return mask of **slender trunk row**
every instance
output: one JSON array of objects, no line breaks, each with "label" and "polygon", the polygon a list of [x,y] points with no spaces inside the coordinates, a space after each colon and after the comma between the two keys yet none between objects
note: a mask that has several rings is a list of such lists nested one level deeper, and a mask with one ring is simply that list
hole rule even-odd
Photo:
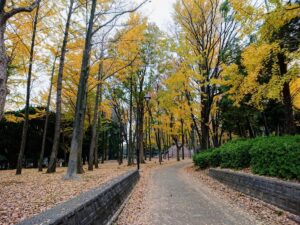
[{"label": "slender trunk row", "polygon": [[101,113],[100,111],[99,113],[99,105],[101,105],[102,99],[99,97],[102,96],[102,86],[103,68],[103,64],[104,63],[100,62],[99,67],[97,80],[98,84],[97,83],[96,97],[94,109],[93,122],[92,129],[92,133],[90,147],[89,153],[88,170],[93,170],[93,165],[95,154],[96,151],[98,151],[98,149],[96,149],[97,133],[97,125],[97,121]]},{"label": "slender trunk row", "polygon": [[39,159],[38,164],[38,170],[41,171],[43,170],[43,162],[45,149],[47,133],[48,128],[48,124],[50,109],[51,96],[52,92],[53,82],[53,78],[55,71],[56,62],[57,56],[55,56],[55,57],[52,68],[50,81],[50,85],[47,102],[46,111],[46,115],[44,127],[43,134],[42,145]]},{"label": "slender trunk row", "polygon": [[57,82],[56,103],[56,118],[54,131],[53,144],[50,159],[50,161],[48,165],[47,173],[54,173],[56,170],[57,155],[60,141],[60,137],[61,117],[62,95],[62,88],[63,76],[65,61],[65,57],[67,50],[67,46],[71,21],[72,13],[73,15],[74,0],[70,0],[70,4],[69,6],[67,20],[65,28],[63,41],[62,45],[60,58],[59,67],[57,78]]},{"label": "slender trunk row", "polygon": [[76,177],[76,172],[82,172],[81,157],[80,153],[82,152],[83,131],[84,119],[86,107],[87,95],[87,82],[89,74],[90,64],[90,56],[92,40],[94,20],[96,8],[97,0],[92,0],[92,4],[89,21],[87,33],[85,41],[85,45],[83,54],[80,78],[77,95],[76,107],[71,145],[68,167],[66,178],[70,179]]},{"label": "slender trunk row", "polygon": [[20,150],[17,163],[17,167],[16,174],[19,175],[21,174],[23,161],[25,149],[26,148],[27,136],[28,129],[29,125],[29,114],[30,100],[31,80],[32,76],[32,72],[34,57],[34,51],[36,38],[37,28],[39,13],[40,4],[38,2],[38,4],[35,15],[33,29],[33,33],[31,41],[30,56],[29,63],[29,67],[27,79],[26,103],[25,108],[25,116],[23,125]]}]

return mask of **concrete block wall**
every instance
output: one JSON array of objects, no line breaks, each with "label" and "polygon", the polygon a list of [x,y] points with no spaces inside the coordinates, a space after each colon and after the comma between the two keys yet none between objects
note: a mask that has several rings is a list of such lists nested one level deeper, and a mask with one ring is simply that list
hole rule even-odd
[{"label": "concrete block wall", "polygon": [[131,171],[115,179],[110,182],[90,191],[84,193],[66,202],[33,217],[20,222],[19,225],[90,225],[104,225],[108,223],[126,199],[132,190],[139,178],[139,173],[136,169],[135,171]]},{"label": "concrete block wall", "polygon": [[236,190],[269,203],[297,215],[300,215],[300,184],[278,180],[239,172],[235,172],[230,170],[222,169],[210,169],[208,174],[212,177]]}]

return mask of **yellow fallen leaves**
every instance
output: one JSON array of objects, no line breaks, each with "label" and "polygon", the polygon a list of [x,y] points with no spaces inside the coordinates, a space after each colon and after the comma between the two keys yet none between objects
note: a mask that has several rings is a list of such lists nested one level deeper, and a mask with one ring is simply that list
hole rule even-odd
[{"label": "yellow fallen leaves", "polygon": [[133,168],[125,165],[119,166],[114,160],[100,165],[100,168],[93,171],[88,171],[86,166],[85,169],[86,173],[80,176],[81,179],[71,181],[61,179],[66,172],[66,168],[57,168],[57,173],[53,174],[47,174],[44,172],[38,172],[37,169],[24,169],[22,176],[16,176],[14,170],[0,171],[0,225],[14,224],[26,218],[30,217],[78,195],[81,193],[97,187],[131,169]]}]

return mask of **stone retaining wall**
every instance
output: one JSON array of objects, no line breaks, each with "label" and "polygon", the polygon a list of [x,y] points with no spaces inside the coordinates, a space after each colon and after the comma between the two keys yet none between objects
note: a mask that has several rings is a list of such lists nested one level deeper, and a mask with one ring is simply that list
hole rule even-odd
[{"label": "stone retaining wall", "polygon": [[135,171],[131,171],[97,188],[82,194],[77,197],[33,217],[19,223],[19,225],[68,225],[103,225],[108,223],[126,199],[132,190],[139,178],[139,173],[136,169]]},{"label": "stone retaining wall", "polygon": [[266,202],[274,205],[285,210],[300,216],[300,184],[282,181],[275,179],[258,176],[244,173],[221,169],[209,169],[209,175],[214,178],[227,185],[234,189],[256,198],[260,199]]}]

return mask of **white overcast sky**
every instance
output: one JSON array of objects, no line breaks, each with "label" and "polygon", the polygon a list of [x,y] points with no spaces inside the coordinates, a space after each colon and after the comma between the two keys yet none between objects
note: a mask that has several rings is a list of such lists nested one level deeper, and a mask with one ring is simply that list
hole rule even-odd
[{"label": "white overcast sky", "polygon": [[147,16],[151,22],[155,22],[162,30],[167,31],[168,31],[168,27],[172,22],[173,4],[177,1],[175,0],[151,0],[151,2],[146,4],[141,10],[143,13],[143,15]]}]

